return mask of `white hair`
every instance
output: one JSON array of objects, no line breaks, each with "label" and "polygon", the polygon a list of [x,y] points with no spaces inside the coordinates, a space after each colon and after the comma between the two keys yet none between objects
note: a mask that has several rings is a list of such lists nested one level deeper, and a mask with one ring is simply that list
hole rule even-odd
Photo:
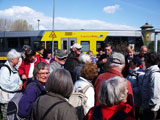
[{"label": "white hair", "polygon": [[8,53],[7,55],[8,59],[8,61],[11,61],[13,59],[20,58],[21,54],[14,49],[11,49]]},{"label": "white hair", "polygon": [[127,80],[125,78],[118,76],[114,77],[113,77],[104,81],[103,82],[101,85],[99,92],[99,100],[101,104],[108,106],[112,106],[120,103],[127,95],[128,90],[127,89],[128,85],[127,87]]},{"label": "white hair", "polygon": [[110,62],[109,65],[109,67],[119,67],[121,69],[119,70],[123,70],[124,64],[118,64]]},{"label": "white hair", "polygon": [[90,55],[87,54],[83,54],[83,53],[79,56],[79,60],[81,63],[85,63],[90,62],[91,59]]}]

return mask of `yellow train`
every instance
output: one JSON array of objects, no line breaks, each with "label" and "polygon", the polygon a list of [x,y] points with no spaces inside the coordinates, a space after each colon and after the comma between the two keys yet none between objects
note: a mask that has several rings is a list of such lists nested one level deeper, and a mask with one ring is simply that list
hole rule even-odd
[{"label": "yellow train", "polygon": [[54,49],[61,49],[70,51],[70,45],[71,47],[74,43],[78,43],[82,45],[83,46],[82,51],[85,52],[89,51],[89,50],[93,51],[94,54],[97,54],[97,49],[103,46],[105,40],[109,32],[98,32],[94,31],[90,32],[86,31],[68,31],[66,32],[62,31],[59,31],[55,32],[45,32],[41,40],[42,42],[43,40],[45,44],[45,48],[51,48],[52,42],[53,40],[54,42]]},{"label": "yellow train", "polygon": [[[138,52],[140,48],[143,44],[143,39],[141,31],[137,30],[115,30],[97,31],[99,30],[92,31],[88,31],[82,30],[78,31],[72,30],[74,31],[60,31],[62,30],[51,32],[53,31],[47,31],[41,30],[39,31],[14,31],[16,32],[10,31],[6,31],[0,32],[0,62],[4,62],[7,58],[6,55],[9,50],[13,48],[18,49],[16,50],[21,51],[23,45],[29,45],[34,48],[36,48],[37,44],[42,43],[40,44],[44,44],[46,49],[50,49],[54,48],[54,50],[59,49],[70,50],[70,48],[73,44],[77,42],[83,46],[82,51],[85,52],[89,51],[89,50],[93,51],[94,54],[97,54],[99,48],[104,48],[105,44],[109,43],[113,46],[113,50],[117,50],[123,52],[125,51],[126,46],[131,45],[134,47],[137,52]],[[54,47],[53,48],[52,43],[54,43]]]}]

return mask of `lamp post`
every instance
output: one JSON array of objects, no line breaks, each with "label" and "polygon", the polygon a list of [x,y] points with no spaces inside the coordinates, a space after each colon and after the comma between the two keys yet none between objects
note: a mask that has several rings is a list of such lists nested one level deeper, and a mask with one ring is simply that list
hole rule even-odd
[{"label": "lamp post", "polygon": [[[53,0],[53,19],[52,28],[52,32],[54,32],[54,22],[55,10],[55,0]],[[54,48],[54,38],[52,36],[52,56],[53,58]]]},{"label": "lamp post", "polygon": [[155,30],[154,34],[155,32],[154,37],[154,51],[157,52],[158,50],[158,41],[157,37],[156,37],[159,32],[160,34],[160,30],[156,29],[158,30]]},{"label": "lamp post", "polygon": [[38,32],[39,30],[39,24],[40,20],[38,18],[37,22],[38,20]]}]

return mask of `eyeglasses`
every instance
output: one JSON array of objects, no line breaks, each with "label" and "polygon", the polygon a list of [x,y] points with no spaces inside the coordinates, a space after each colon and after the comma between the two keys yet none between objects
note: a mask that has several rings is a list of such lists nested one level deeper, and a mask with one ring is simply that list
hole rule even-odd
[{"label": "eyeglasses", "polygon": [[81,51],[81,48],[77,49],[79,48],[75,48],[79,51]]},{"label": "eyeglasses", "polygon": [[59,60],[65,60],[67,58],[65,57],[63,58],[59,58]]},{"label": "eyeglasses", "polygon": [[43,75],[47,75],[51,72],[46,72],[42,73],[38,73],[38,74]]}]

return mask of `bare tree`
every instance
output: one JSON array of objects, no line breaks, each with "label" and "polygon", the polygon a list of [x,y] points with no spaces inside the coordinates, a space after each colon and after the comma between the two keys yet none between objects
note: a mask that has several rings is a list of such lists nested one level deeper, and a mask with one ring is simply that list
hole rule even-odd
[{"label": "bare tree", "polygon": [[15,21],[14,21],[11,27],[11,30],[14,31],[26,31],[33,30],[33,29],[32,25],[28,24],[26,20],[19,19]]},{"label": "bare tree", "polygon": [[11,20],[4,18],[0,18],[0,31],[7,31],[11,29],[11,26],[13,22]]}]

